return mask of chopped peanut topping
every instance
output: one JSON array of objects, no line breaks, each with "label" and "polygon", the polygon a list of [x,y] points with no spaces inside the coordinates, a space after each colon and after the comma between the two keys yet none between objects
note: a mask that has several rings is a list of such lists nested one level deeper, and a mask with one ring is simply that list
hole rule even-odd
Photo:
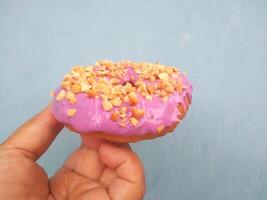
[{"label": "chopped peanut topping", "polygon": [[159,134],[163,132],[165,127],[166,126],[162,125],[157,128],[157,133],[159,133]]},{"label": "chopped peanut topping", "polygon": [[77,93],[81,92],[81,86],[79,84],[75,84],[71,86],[71,89],[73,93]]},{"label": "chopped peanut topping", "polygon": [[81,85],[81,91],[84,92],[88,91],[91,87],[91,86],[87,84],[82,82]]},{"label": "chopped peanut topping", "polygon": [[120,111],[121,115],[122,114],[127,112],[127,107],[121,107],[119,111]]},{"label": "chopped peanut topping", "polygon": [[112,84],[119,84],[120,83],[120,79],[115,78],[111,78],[110,81]]},{"label": "chopped peanut topping", "polygon": [[74,72],[80,73],[84,72],[84,68],[81,66],[75,66],[73,69]]},{"label": "chopped peanut topping", "polygon": [[117,97],[117,95],[110,94],[108,97],[109,100],[111,100]]},{"label": "chopped peanut topping", "polygon": [[71,85],[72,84],[68,81],[62,81],[61,86],[61,87],[65,89],[69,89]]},{"label": "chopped peanut topping", "polygon": [[110,111],[113,107],[113,106],[108,100],[104,100],[103,102],[102,100],[102,105],[104,110],[106,111]]},{"label": "chopped peanut topping", "polygon": [[121,99],[119,97],[115,97],[111,102],[112,102],[113,106],[120,106],[122,103]]},{"label": "chopped peanut topping", "polygon": [[113,112],[111,115],[111,120],[115,122],[116,121],[118,121],[119,117],[117,112]]},{"label": "chopped peanut topping", "polygon": [[159,85],[159,89],[163,89],[163,91],[166,87],[166,82],[162,81],[161,81]]},{"label": "chopped peanut topping", "polygon": [[132,117],[130,119],[131,124],[135,126],[137,126],[137,125],[139,122],[136,118]]},{"label": "chopped peanut topping", "polygon": [[90,97],[93,97],[97,95],[97,91],[93,89],[91,89],[87,91],[87,95]]},{"label": "chopped peanut topping", "polygon": [[131,93],[130,92],[128,96],[130,101],[132,105],[136,105],[138,103],[138,99],[136,93],[132,92]]},{"label": "chopped peanut topping", "polygon": [[132,116],[138,119],[139,119],[143,117],[145,112],[144,111],[143,109],[133,108],[132,109]]},{"label": "chopped peanut topping", "polygon": [[146,97],[147,100],[151,101],[152,100],[152,96],[148,95]]},{"label": "chopped peanut topping", "polygon": [[49,95],[50,97],[54,97],[54,91],[51,91]]},{"label": "chopped peanut topping", "polygon": [[166,67],[166,72],[169,74],[173,74],[174,70],[174,69],[170,67]]},{"label": "chopped peanut topping", "polygon": [[123,113],[119,115],[121,119],[122,118],[125,118],[127,116],[126,113]]},{"label": "chopped peanut topping", "polygon": [[165,96],[161,98],[164,102],[167,102],[169,97],[167,96]]},{"label": "chopped peanut topping", "polygon": [[154,87],[150,85],[148,86],[147,87],[148,91],[152,96],[154,92]]},{"label": "chopped peanut topping", "polygon": [[71,104],[73,104],[77,102],[77,100],[74,93],[70,91],[67,91],[66,98]]},{"label": "chopped peanut topping", "polygon": [[64,90],[60,90],[60,91],[57,96],[56,99],[58,101],[60,101],[64,99],[66,94],[66,91]]},{"label": "chopped peanut topping", "polygon": [[161,80],[167,81],[169,78],[168,74],[166,73],[161,73],[158,75]]},{"label": "chopped peanut topping", "polygon": [[172,85],[168,86],[167,86],[165,90],[170,93],[171,93],[175,90],[174,89]]},{"label": "chopped peanut topping", "polygon": [[125,96],[124,95],[123,100],[125,103],[129,101],[129,97],[127,96]]},{"label": "chopped peanut topping", "polygon": [[75,109],[68,109],[67,111],[67,115],[70,117],[74,116],[76,114],[77,110]]},{"label": "chopped peanut topping", "polygon": [[90,78],[87,79],[87,80],[89,84],[93,84],[95,81],[96,83],[95,79],[90,77]]},{"label": "chopped peanut topping", "polygon": [[100,90],[100,92],[106,95],[109,95],[110,93],[110,89],[107,87],[102,87]]},{"label": "chopped peanut topping", "polygon": [[160,92],[160,96],[163,97],[167,96],[168,95],[166,91],[165,92],[164,90]]},{"label": "chopped peanut topping", "polygon": [[133,87],[132,87],[131,83],[127,82],[129,83],[126,83],[125,88],[126,92],[127,92],[129,93],[133,91]]}]

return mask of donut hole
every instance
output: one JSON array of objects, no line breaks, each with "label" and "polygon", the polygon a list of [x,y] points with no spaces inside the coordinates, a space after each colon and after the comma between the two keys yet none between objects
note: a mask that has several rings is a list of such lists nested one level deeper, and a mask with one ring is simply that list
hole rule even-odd
[{"label": "donut hole", "polygon": [[121,84],[124,86],[128,83],[129,83],[133,86],[135,86],[135,82],[131,80],[127,80],[129,81],[125,81]]},{"label": "donut hole", "polygon": [[122,79],[122,84],[123,86],[127,84],[128,83],[129,83],[133,86],[136,86],[135,83],[137,80],[139,76],[134,70],[130,68],[129,70],[128,68],[128,70]]}]

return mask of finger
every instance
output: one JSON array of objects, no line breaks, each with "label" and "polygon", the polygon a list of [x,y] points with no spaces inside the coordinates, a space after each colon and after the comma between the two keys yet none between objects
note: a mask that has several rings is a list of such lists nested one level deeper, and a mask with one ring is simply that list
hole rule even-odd
[{"label": "finger", "polygon": [[80,146],[85,147],[89,149],[98,150],[98,149],[102,142],[104,142],[104,140],[102,139],[94,138],[92,137],[88,134],[80,134],[81,139],[82,141],[82,145]]},{"label": "finger", "polygon": [[101,139],[92,138],[86,134],[81,134],[82,142],[82,146],[73,152],[65,162],[64,167],[81,175],[89,179],[93,180],[97,180],[100,176],[104,170],[105,166],[101,160],[100,159],[98,153],[98,149],[101,144],[101,143],[105,141]]},{"label": "finger", "polygon": [[34,160],[36,160],[42,155],[52,142],[64,126],[58,122],[54,117],[51,112],[50,105],[44,109],[44,110],[18,128],[3,144],[3,148],[13,148]]},{"label": "finger", "polygon": [[100,145],[99,150],[99,155],[101,159],[107,166],[116,171],[118,178],[115,179],[109,187],[109,192],[112,199],[142,199],[145,192],[145,183],[144,170],[141,162],[137,155],[129,149],[117,146],[110,143],[105,142]]}]

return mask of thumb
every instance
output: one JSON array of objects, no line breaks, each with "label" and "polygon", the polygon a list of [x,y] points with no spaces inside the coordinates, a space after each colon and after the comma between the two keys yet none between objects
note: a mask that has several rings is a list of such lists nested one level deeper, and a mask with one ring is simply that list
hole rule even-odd
[{"label": "thumb", "polygon": [[23,154],[36,161],[46,150],[64,126],[58,122],[54,117],[51,112],[51,107],[49,106],[44,109],[44,110],[18,128],[3,144],[3,148],[9,148],[17,150]]},{"label": "thumb", "polygon": [[99,148],[99,155],[101,160],[109,167],[115,170],[118,178],[114,179],[113,183],[109,187],[109,193],[112,199],[139,200],[143,198],[146,188],[145,184],[144,169],[142,164],[140,160],[136,154],[127,147],[121,147],[107,142],[103,142]]}]

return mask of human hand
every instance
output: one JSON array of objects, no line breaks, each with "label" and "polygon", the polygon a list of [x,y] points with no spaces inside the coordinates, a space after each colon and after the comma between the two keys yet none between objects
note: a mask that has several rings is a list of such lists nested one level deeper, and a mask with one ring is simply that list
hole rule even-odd
[{"label": "human hand", "polygon": [[131,151],[129,146],[112,144],[106,141],[93,139],[82,135],[83,144],[73,153],[69,157],[64,164],[53,177],[49,179],[44,169],[35,162],[45,151],[49,146],[63,127],[52,115],[49,106],[40,113],[17,129],[4,143],[0,145],[0,199],[9,200],[9,199],[24,200],[24,199],[31,200],[85,200],[138,200],[142,199],[145,192],[145,183],[143,166],[137,155]]}]

